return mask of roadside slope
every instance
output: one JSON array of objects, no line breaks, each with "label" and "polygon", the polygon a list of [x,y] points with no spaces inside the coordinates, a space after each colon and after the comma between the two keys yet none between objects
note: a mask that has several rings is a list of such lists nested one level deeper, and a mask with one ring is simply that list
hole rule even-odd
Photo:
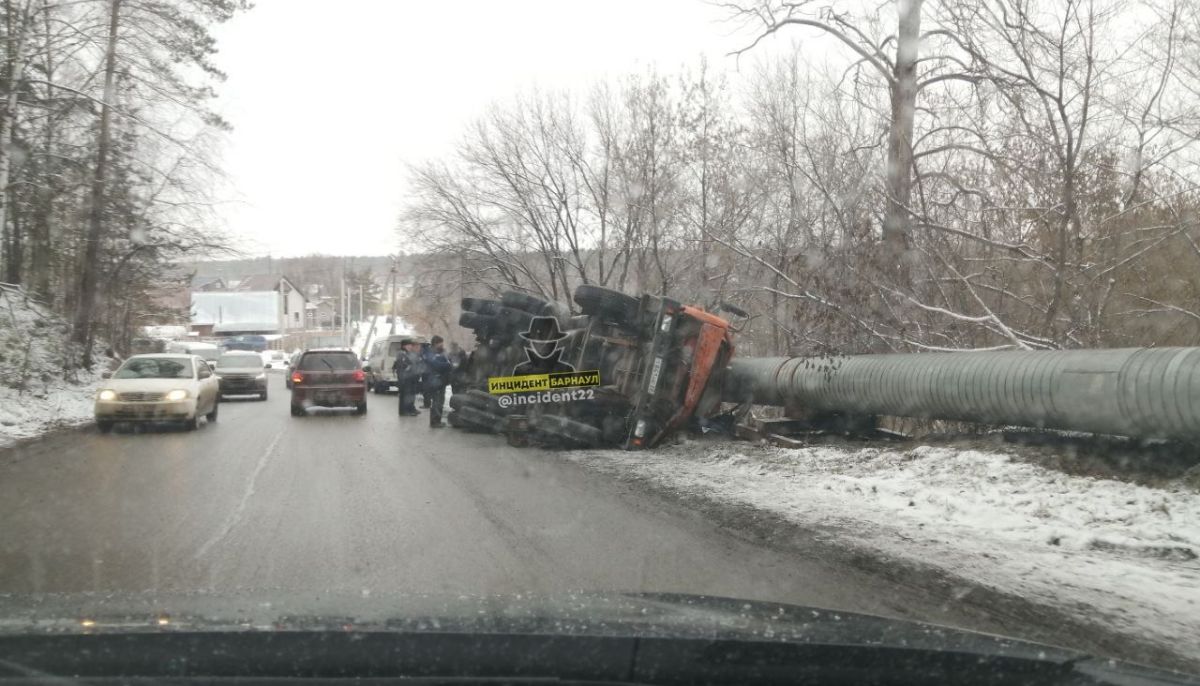
[{"label": "roadside slope", "polygon": [[[56,428],[86,423],[92,420],[92,400],[95,386],[99,378],[99,365],[91,372],[74,368],[79,357],[77,347],[69,342],[69,326],[66,321],[27,295],[23,289],[3,284],[0,288],[0,447],[18,440],[37,436]],[[98,359],[103,360],[103,346],[97,346]]]}]

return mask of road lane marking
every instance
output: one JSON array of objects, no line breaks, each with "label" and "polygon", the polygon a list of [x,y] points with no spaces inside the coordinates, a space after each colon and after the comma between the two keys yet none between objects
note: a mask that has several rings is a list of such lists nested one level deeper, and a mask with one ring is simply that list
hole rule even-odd
[{"label": "road lane marking", "polygon": [[232,511],[216,534],[198,548],[192,559],[197,560],[204,556],[215,545],[227,536],[239,522],[250,498],[254,495],[257,480],[284,433],[282,429],[275,436],[265,450],[260,456],[242,497],[236,508]]}]

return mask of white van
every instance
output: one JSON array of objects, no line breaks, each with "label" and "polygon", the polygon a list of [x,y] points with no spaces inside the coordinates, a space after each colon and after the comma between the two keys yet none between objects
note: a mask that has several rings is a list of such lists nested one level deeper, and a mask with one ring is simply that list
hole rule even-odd
[{"label": "white van", "polygon": [[381,337],[373,343],[367,357],[366,364],[370,366],[367,375],[369,388],[376,393],[388,392],[396,383],[396,378],[392,368],[395,359],[401,350],[401,343],[405,340],[411,340],[420,343],[428,342],[425,337],[411,334],[396,334]]},{"label": "white van", "polygon": [[207,361],[215,364],[221,354],[221,350],[217,345],[213,343],[194,341],[172,341],[166,345],[165,353],[176,354],[187,354],[200,356]]}]

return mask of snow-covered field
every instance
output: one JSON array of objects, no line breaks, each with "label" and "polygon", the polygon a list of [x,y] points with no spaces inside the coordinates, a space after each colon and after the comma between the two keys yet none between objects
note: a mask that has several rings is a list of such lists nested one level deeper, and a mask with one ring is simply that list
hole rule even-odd
[{"label": "snow-covered field", "polygon": [[1172,646],[1176,652],[1200,657],[1200,494],[1184,486],[1152,488],[1119,481],[1072,476],[1020,461],[1002,453],[926,446],[900,449],[819,447],[788,449],[745,443],[692,442],[648,452],[592,451],[567,453],[570,459],[607,473],[638,478],[683,495],[765,512],[881,556],[936,567],[965,580],[1057,608],[1092,623],[1106,624],[1116,631]]}]

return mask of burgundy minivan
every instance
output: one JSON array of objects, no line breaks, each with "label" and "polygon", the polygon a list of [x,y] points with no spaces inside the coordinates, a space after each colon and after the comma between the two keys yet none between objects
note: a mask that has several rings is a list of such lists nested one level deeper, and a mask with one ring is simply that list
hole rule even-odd
[{"label": "burgundy minivan", "polygon": [[365,386],[365,375],[358,358],[352,351],[343,349],[315,349],[304,352],[292,370],[290,378],[292,388],[291,411],[292,416],[304,416],[308,407],[354,407],[357,414],[365,414],[367,410]]}]

